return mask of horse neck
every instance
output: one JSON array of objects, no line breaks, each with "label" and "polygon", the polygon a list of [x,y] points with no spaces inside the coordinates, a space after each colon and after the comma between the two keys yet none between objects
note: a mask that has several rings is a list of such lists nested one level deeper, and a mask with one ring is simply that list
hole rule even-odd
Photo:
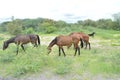
[{"label": "horse neck", "polygon": [[51,49],[55,44],[54,42],[51,42],[48,47],[49,48]]},{"label": "horse neck", "polygon": [[57,38],[53,39],[55,40],[52,40],[48,47],[49,48],[51,49],[56,43],[57,42]]},{"label": "horse neck", "polygon": [[9,43],[14,43],[15,37],[11,38],[10,39],[6,41],[9,45]]}]

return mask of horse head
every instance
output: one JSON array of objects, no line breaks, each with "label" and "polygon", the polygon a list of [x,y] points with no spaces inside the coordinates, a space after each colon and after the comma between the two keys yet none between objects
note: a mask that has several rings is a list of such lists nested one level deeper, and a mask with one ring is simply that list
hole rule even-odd
[{"label": "horse head", "polygon": [[5,41],[4,40],[3,49],[4,50],[8,47],[8,43]]},{"label": "horse head", "polygon": [[48,54],[52,51],[51,47],[48,46],[47,48],[48,50]]}]

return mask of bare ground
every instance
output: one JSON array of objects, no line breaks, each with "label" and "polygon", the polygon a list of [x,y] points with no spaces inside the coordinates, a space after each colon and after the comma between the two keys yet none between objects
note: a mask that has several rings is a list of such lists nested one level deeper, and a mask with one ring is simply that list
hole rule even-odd
[{"label": "bare ground", "polygon": [[16,78],[8,76],[9,77],[4,78],[0,76],[0,80],[120,80],[120,77],[110,77],[112,78],[108,77],[105,77],[101,75],[92,76],[90,73],[86,72],[80,75],[76,74],[78,75],[74,74],[69,74],[61,76],[59,75],[54,74],[48,71],[44,71],[46,72],[43,72],[39,74],[35,74],[25,77],[20,78]]}]

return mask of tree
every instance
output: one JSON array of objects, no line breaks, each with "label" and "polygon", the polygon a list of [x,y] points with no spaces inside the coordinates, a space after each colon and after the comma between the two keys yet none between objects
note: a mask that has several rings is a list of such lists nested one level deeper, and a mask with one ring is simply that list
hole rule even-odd
[{"label": "tree", "polygon": [[114,21],[116,22],[116,26],[115,29],[120,30],[120,11],[119,13],[113,14]]},{"label": "tree", "polygon": [[46,20],[41,23],[38,25],[41,32],[47,33],[51,33],[56,31],[57,29],[53,24],[53,22],[49,20],[46,19]]},{"label": "tree", "polygon": [[96,21],[96,24],[98,28],[107,29],[114,29],[115,25],[115,21],[114,23],[111,19],[100,19]]},{"label": "tree", "polygon": [[22,30],[22,25],[21,20],[16,19],[18,20],[13,20],[13,21],[8,23],[6,27],[8,32],[11,34],[17,35],[15,34],[21,34]]}]

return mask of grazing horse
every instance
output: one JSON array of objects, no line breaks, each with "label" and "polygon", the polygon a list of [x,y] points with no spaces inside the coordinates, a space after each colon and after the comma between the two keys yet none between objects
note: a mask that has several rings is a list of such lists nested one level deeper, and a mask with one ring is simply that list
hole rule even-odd
[{"label": "grazing horse", "polygon": [[[38,47],[36,46],[40,45],[40,39],[38,35],[32,34],[30,34],[26,35],[16,35],[16,36],[9,39],[5,41],[4,40],[3,49],[4,50],[8,47],[10,43],[15,43],[17,46],[16,56],[18,53],[19,46],[20,44],[22,48],[25,52],[24,46],[22,45],[32,42],[30,43],[34,44],[34,47]],[[38,43],[38,44],[37,45],[37,43]]]},{"label": "grazing horse", "polygon": [[[75,56],[78,49],[79,56],[80,54],[80,48],[76,45],[79,45],[74,41],[73,40],[71,36],[65,36],[61,35],[56,37],[55,37],[50,43],[47,48],[49,50],[48,55],[50,53],[52,49],[51,48],[56,44],[59,48],[59,57],[61,54],[61,49],[65,57],[66,55],[64,51],[63,46],[67,46],[68,48],[71,47],[71,46],[73,43],[76,50],[75,51]],[[81,45],[83,43],[81,39],[78,39],[81,40]],[[80,41],[78,41],[78,42],[79,42]]]},{"label": "grazing horse", "polygon": [[[87,50],[87,45],[89,45],[89,49],[91,49],[90,43],[89,40],[89,35],[87,34],[85,34],[81,32],[75,32],[68,34],[71,36],[76,36],[80,37],[86,44],[85,50],[86,48]],[[78,36],[78,35],[79,35],[80,36]]]},{"label": "grazing horse", "polygon": [[78,49],[78,53],[80,56],[80,49],[78,45],[79,41],[81,41],[81,45],[80,43],[82,49],[83,47],[83,43],[82,36],[78,34],[73,33],[69,34],[70,38],[71,36],[74,44],[74,47],[76,51],[75,52],[75,56]]}]

